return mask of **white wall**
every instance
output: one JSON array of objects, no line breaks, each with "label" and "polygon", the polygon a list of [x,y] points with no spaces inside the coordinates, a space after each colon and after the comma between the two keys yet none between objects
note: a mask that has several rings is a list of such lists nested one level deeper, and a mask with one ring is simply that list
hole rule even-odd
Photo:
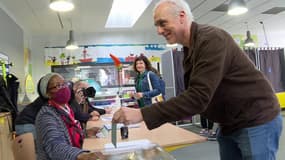
[{"label": "white wall", "polygon": [[[262,27],[263,26],[258,26],[258,28],[249,28],[251,35],[257,35],[258,41],[256,45],[258,46],[256,47],[267,47],[267,44],[265,38],[265,34],[266,32],[267,40],[268,38],[269,47],[280,47],[285,48],[285,29],[281,30],[276,30],[273,28],[266,27],[265,29],[265,33]],[[237,30],[226,30],[231,34],[240,34],[246,36],[246,30],[242,28],[241,28]]]},{"label": "white wall", "polygon": [[[129,31],[114,32],[102,33],[78,33],[74,30],[74,38],[78,44],[78,45],[82,45],[103,44],[121,44],[128,43],[132,44],[145,43],[165,43],[165,42],[164,38],[160,36],[154,31],[129,32]],[[44,35],[35,37],[33,37],[33,41],[42,41],[43,46],[65,46],[66,42],[68,39],[68,32],[66,36],[65,36],[49,37],[48,35]]]},{"label": "white wall", "polygon": [[261,47],[268,47],[266,46],[273,47],[280,47],[285,48],[285,30],[282,32],[267,31],[266,35],[267,33],[268,44],[269,44],[268,46],[266,42],[265,38],[266,40],[264,33],[259,33],[258,36],[258,42],[259,40],[258,46]]},{"label": "white wall", "polygon": [[4,12],[0,7],[0,51],[9,56],[9,61],[15,64],[14,65],[14,66],[9,69],[10,73],[12,73],[19,78],[20,84],[21,89],[19,90],[22,91],[23,90],[24,82],[24,58],[23,54],[24,50],[24,36],[22,29]]}]

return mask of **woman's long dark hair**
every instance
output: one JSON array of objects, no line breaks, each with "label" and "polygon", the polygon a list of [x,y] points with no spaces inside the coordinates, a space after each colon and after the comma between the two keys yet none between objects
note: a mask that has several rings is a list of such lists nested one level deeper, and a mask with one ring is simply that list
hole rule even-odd
[{"label": "woman's long dark hair", "polygon": [[133,66],[134,72],[135,70],[138,74],[139,73],[137,69],[136,68],[136,62],[139,61],[143,61],[145,64],[146,70],[154,72],[157,76],[161,77],[161,75],[158,70],[153,67],[152,66],[150,62],[146,56],[142,55],[141,55],[137,57],[136,57],[134,61]]},{"label": "woman's long dark hair", "polygon": [[136,57],[134,61],[133,66],[134,72],[135,70],[138,74],[139,71],[136,69],[136,65],[137,61],[143,61],[145,65],[146,69],[146,70],[151,71],[152,71],[152,66],[150,62],[146,56],[142,55],[141,55],[137,57]]}]

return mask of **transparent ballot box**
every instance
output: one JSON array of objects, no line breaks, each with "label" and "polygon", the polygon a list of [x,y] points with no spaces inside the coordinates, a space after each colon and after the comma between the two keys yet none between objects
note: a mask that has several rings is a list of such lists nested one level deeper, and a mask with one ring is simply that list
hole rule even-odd
[{"label": "transparent ballot box", "polygon": [[156,144],[153,143],[148,140],[137,140],[133,141],[123,142],[117,143],[117,148],[114,147],[111,143],[105,145],[105,150],[101,151],[102,155],[100,156],[100,160],[174,160],[176,159],[172,156],[162,148]]}]

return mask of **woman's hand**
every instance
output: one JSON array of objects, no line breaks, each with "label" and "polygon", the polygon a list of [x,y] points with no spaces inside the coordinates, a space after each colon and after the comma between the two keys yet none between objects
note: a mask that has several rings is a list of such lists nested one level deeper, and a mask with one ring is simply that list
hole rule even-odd
[{"label": "woman's hand", "polygon": [[93,116],[88,120],[92,121],[96,121],[100,119],[100,117],[98,116]]},{"label": "woman's hand", "polygon": [[94,121],[99,120],[100,116],[100,114],[96,111],[94,111],[90,113],[91,117],[90,120]]},{"label": "woman's hand", "polygon": [[100,113],[96,111],[93,111],[89,114],[92,116],[100,116]]},{"label": "woman's hand", "polygon": [[134,93],[133,96],[135,99],[141,99],[143,97],[143,93],[141,92],[136,92],[138,93]]},{"label": "woman's hand", "polygon": [[106,158],[102,153],[98,152],[84,152],[80,153],[77,157],[77,160],[106,160]]},{"label": "woman's hand", "polygon": [[110,114],[112,112],[112,108],[110,107],[106,107],[105,109],[105,113],[108,114]]},{"label": "woman's hand", "polygon": [[86,129],[86,134],[88,138],[95,137],[96,137],[96,134],[101,131],[101,128],[97,127],[91,127],[93,128]]}]

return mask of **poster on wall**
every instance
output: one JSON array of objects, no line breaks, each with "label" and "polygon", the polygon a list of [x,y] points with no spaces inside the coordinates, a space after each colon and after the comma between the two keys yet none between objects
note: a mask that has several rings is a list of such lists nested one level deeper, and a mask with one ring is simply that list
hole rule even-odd
[{"label": "poster on wall", "polygon": [[30,61],[31,61],[31,57],[30,50],[29,48],[24,48],[24,68],[25,76],[29,75],[28,74],[32,75],[32,65]]},{"label": "poster on wall", "polygon": [[30,63],[31,59],[30,52],[29,48],[25,48],[24,51],[24,64],[25,80],[25,94],[34,94],[35,90],[34,83],[33,84],[32,69],[32,64]]}]

